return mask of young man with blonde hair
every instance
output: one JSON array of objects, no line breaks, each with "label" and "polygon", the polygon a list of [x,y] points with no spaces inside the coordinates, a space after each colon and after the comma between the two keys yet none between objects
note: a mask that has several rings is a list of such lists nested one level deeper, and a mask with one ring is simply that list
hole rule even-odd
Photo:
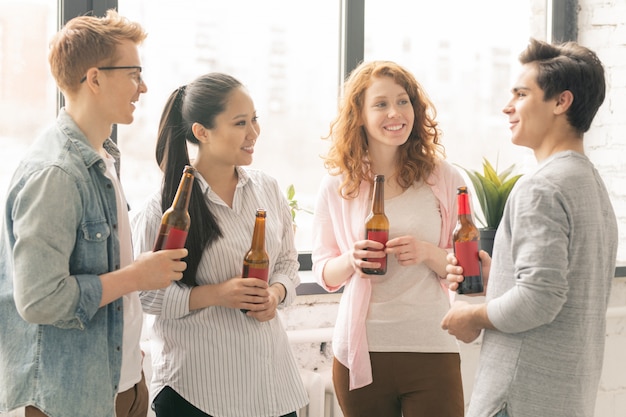
[{"label": "young man with blonde hair", "polygon": [[139,347],[142,317],[137,291],[163,288],[182,277],[187,249],[143,253],[133,262],[127,206],[118,176],[119,151],[110,137],[113,124],[132,123],[135,104],[147,88],[142,79],[138,45],[147,37],[141,26],[122,17],[112,10],[103,18],[83,16],[70,20],[51,41],[49,59],[52,73],[66,100],[66,106],[59,111],[56,123],[36,140],[14,173],[7,196],[0,247],[0,412],[26,407],[25,416],[74,417],[146,417],[148,404],[147,391],[142,371],[142,353]]}]

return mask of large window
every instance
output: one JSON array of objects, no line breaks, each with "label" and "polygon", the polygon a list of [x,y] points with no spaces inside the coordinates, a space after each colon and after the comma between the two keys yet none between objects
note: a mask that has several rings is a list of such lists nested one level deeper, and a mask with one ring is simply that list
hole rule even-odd
[{"label": "large window", "polygon": [[[93,2],[98,15],[113,4],[124,15],[143,24],[150,35],[140,49],[149,92],[141,97],[132,126],[118,126],[117,139],[123,153],[122,180],[132,208],[138,209],[149,194],[159,189],[161,175],[154,160],[154,147],[161,110],[170,92],[204,73],[215,71],[227,72],[239,78],[251,92],[260,117],[261,135],[257,143],[253,167],[261,169],[276,177],[283,188],[294,183],[299,204],[312,209],[321,177],[325,172],[321,157],[329,143],[323,139],[336,112],[343,67],[341,55],[341,23],[346,17],[342,4],[355,5],[364,13],[356,29],[350,26],[348,49],[364,44],[364,50],[350,51],[350,56],[395,60],[413,71],[437,107],[443,138],[449,161],[479,169],[483,155],[503,166],[532,159],[527,152],[510,144],[505,118],[501,113],[516,65],[516,57],[529,37],[531,0],[508,2],[497,0],[478,0],[471,2],[456,0],[415,0],[411,1],[357,0],[310,2],[286,0],[236,0],[222,1],[190,0],[108,0]],[[48,41],[56,29],[56,8],[51,0],[0,0],[0,182],[2,198],[15,164],[42,127],[48,125],[55,117],[55,90],[46,59]],[[311,215],[301,212],[297,216],[296,244],[300,251],[309,251],[311,244]],[[87,14],[84,1],[61,0],[64,13]]]},{"label": "large window", "polygon": [[[144,74],[149,90],[140,100],[136,114],[136,120],[131,126],[118,126],[118,139],[124,155],[123,178],[132,206],[137,207],[160,183],[160,173],[154,161],[154,146],[160,114],[166,99],[174,89],[207,72],[217,71],[230,73],[242,81],[250,91],[258,112],[261,131],[255,150],[253,167],[261,169],[276,177],[284,190],[290,184],[294,184],[300,205],[311,205],[323,171],[320,155],[325,145],[322,138],[336,109],[337,89],[339,77],[339,47],[338,43],[339,7],[335,2],[297,2],[286,0],[251,1],[247,0],[217,2],[201,0],[178,1],[175,8],[170,1],[140,0],[130,1],[119,0],[119,12],[143,24],[149,35],[141,49]],[[310,215],[298,213],[297,244],[300,250],[310,249]]]},{"label": "large window", "polygon": [[56,8],[54,3],[49,0],[0,0],[0,202],[4,201],[7,186],[18,161],[42,129],[54,121],[56,114],[56,88],[47,64],[47,47],[51,36],[56,30]]},{"label": "large window", "polygon": [[[154,162],[153,150],[160,113],[166,98],[173,89],[206,72],[223,71],[233,74],[248,86],[259,112],[262,132],[256,147],[254,167],[264,170],[277,178],[283,188],[294,183],[300,205],[312,208],[319,181],[324,172],[320,156],[328,144],[323,139],[335,114],[340,82],[340,2],[294,2],[290,0],[209,2],[202,0],[180,0],[175,8],[166,0],[119,0],[119,12],[146,26],[149,36],[141,50],[149,92],[141,98],[135,124],[119,127],[118,137],[125,159],[123,177],[131,203],[136,208],[159,184],[160,174]],[[435,103],[449,161],[479,168],[483,155],[503,166],[533,159],[530,154],[510,144],[507,123],[501,110],[506,100],[517,56],[528,40],[530,5],[525,1],[504,4],[497,0],[466,2],[455,0],[396,2],[396,8],[386,0],[365,0],[364,59],[392,59],[413,70]],[[310,249],[311,216],[302,212],[297,215],[297,246],[302,252]]]},{"label": "large window", "polygon": [[518,64],[517,57],[527,43],[530,35],[530,1],[504,2],[500,0],[485,0],[469,1],[447,0],[403,2],[401,12],[385,0],[366,0],[365,15],[365,60],[384,59],[393,60],[405,66],[414,73],[436,107],[444,144],[449,161],[471,168],[479,168],[484,156],[493,162],[498,161],[501,169],[513,163],[521,165],[534,159],[529,151],[512,145],[506,116],[501,111],[509,98],[510,86]]}]

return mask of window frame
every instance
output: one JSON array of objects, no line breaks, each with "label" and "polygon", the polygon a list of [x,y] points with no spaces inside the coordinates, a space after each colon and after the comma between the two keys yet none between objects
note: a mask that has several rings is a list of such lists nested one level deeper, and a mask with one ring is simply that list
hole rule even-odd
[{"label": "window frame", "polygon": [[[366,0],[340,0],[340,47],[338,83],[340,88],[347,76],[364,58],[365,24],[364,17]],[[547,0],[547,20],[548,26],[547,40],[553,42],[561,42],[577,39],[577,0]],[[80,15],[90,14],[103,17],[109,9],[118,9],[119,0],[58,0],[58,30],[70,19]],[[321,294],[327,293],[317,283],[303,283],[298,288],[298,295]],[[299,252],[300,271],[309,271],[312,269],[311,252]],[[57,90],[57,110],[64,105],[62,94]],[[115,142],[117,138],[117,129],[114,125],[111,137]]]}]

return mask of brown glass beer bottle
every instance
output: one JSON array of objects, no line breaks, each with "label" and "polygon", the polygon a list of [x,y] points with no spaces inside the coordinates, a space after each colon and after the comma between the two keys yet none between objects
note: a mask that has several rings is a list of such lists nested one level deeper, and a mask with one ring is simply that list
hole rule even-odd
[{"label": "brown glass beer bottle", "polygon": [[[386,246],[389,233],[389,222],[384,210],[384,175],[375,175],[374,182],[374,187],[372,205],[370,213],[366,219],[365,224],[365,239],[379,242]],[[380,263],[380,267],[376,268],[362,268],[363,272],[367,274],[380,275],[384,275],[387,270],[387,255],[381,258],[372,258],[371,261]]]},{"label": "brown glass beer bottle", "polygon": [[[256,212],[255,224],[252,238],[251,247],[245,255],[243,261],[243,268],[242,277],[247,278],[254,277],[268,282],[269,266],[269,256],[265,248],[265,233],[266,209],[259,208]],[[245,313],[249,310],[241,309]]]},{"label": "brown glass beer bottle", "polygon": [[173,201],[171,207],[166,210],[162,217],[160,229],[154,246],[153,251],[157,251],[165,249],[178,249],[184,247],[191,222],[188,209],[193,183],[195,176],[195,170],[191,165],[186,165],[183,171],[182,177]]},{"label": "brown glass beer bottle", "polygon": [[463,186],[457,189],[458,217],[456,226],[453,232],[453,238],[454,252],[459,265],[463,267],[464,281],[460,283],[456,292],[460,294],[474,294],[483,292],[482,266],[478,255],[480,234],[473,222],[470,207],[469,196],[467,191],[467,187]]}]

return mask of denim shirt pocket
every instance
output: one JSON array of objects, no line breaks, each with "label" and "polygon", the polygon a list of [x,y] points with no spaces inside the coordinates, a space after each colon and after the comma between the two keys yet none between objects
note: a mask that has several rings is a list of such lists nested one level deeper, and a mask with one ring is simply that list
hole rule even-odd
[{"label": "denim shirt pocket", "polygon": [[110,228],[105,219],[100,221],[96,221],[86,222],[81,225],[83,236],[86,241],[95,242],[106,242],[110,234]]},{"label": "denim shirt pocket", "polygon": [[111,235],[111,227],[105,219],[99,220],[86,220],[81,224],[70,265],[72,275],[89,273],[94,274],[101,274],[109,271],[109,239]]}]

